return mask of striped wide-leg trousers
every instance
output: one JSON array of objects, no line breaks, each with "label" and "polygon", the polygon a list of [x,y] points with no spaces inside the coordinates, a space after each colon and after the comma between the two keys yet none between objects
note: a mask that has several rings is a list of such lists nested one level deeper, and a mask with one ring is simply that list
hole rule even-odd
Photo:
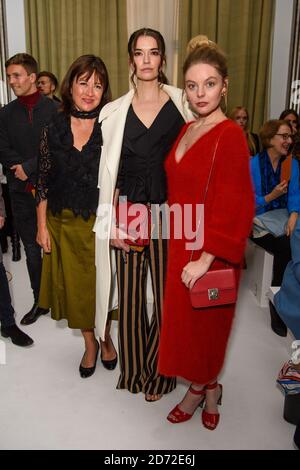
[{"label": "striped wide-leg trousers", "polygon": [[[162,318],[163,292],[166,271],[167,251],[167,239],[151,239],[150,246],[145,248],[141,253],[132,250],[124,255],[121,250],[116,250],[119,303],[119,333],[118,337],[119,343],[120,377],[117,385],[117,389],[127,389],[133,393],[142,392],[146,394],[164,394],[173,390],[176,385],[176,379],[162,376],[158,374],[158,352],[160,332]],[[149,266],[151,275],[154,300],[152,317],[148,320],[147,307],[147,274]]]}]

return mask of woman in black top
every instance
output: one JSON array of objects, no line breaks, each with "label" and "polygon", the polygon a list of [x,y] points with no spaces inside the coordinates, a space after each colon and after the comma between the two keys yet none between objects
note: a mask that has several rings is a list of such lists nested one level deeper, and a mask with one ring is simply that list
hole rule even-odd
[{"label": "woman in black top", "polygon": [[165,202],[167,198],[166,178],[164,168],[164,160],[176,138],[184,122],[182,117],[171,99],[169,99],[162,107],[149,128],[145,126],[136,113],[132,105],[129,108],[125,125],[117,187],[119,191],[119,196],[126,196],[130,202],[141,203],[161,204]]},{"label": "woman in black top", "polygon": [[[39,167],[39,175],[36,194],[38,219],[38,230],[37,241],[45,251],[39,301],[39,305],[47,308],[51,307],[51,316],[56,320],[67,319],[69,327],[81,329],[85,344],[85,352],[79,368],[81,377],[88,377],[94,373],[99,347],[94,333],[95,319],[95,243],[93,228],[98,200],[97,178],[102,142],[100,128],[97,118],[101,107],[109,101],[111,96],[107,71],[105,65],[100,58],[92,55],[85,55],[80,57],[72,64],[63,81],[61,89],[62,109],[42,134]],[[107,338],[101,344],[103,364],[111,368],[116,367],[116,353],[107,328]]]}]

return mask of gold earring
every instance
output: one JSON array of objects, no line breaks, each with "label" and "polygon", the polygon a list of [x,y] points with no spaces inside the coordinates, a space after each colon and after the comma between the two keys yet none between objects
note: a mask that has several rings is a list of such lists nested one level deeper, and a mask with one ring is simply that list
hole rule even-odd
[{"label": "gold earring", "polygon": [[222,93],[221,92],[221,96],[223,99],[223,105],[221,106],[223,109],[223,111],[226,115],[227,111],[227,95],[226,91]]}]

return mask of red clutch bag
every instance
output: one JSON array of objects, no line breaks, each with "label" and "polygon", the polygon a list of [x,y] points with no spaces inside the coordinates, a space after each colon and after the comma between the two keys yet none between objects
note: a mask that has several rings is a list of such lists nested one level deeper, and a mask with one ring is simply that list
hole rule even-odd
[{"label": "red clutch bag", "polygon": [[236,303],[237,297],[237,292],[236,279],[234,269],[230,267],[208,271],[204,276],[197,280],[190,292],[190,299],[193,308],[205,308]]},{"label": "red clutch bag", "polygon": [[[206,274],[196,281],[192,289],[190,289],[190,299],[193,308],[205,308],[218,306],[222,305],[233,304],[237,301],[237,286],[234,268],[228,266],[217,269],[211,268]],[[205,202],[206,198],[215,160],[219,140],[221,135],[219,137],[216,143],[213,154],[212,162],[204,194],[203,205]],[[192,261],[194,251],[191,252],[190,261]],[[198,231],[200,226],[201,220],[199,220],[197,230]]]},{"label": "red clutch bag", "polygon": [[120,202],[116,209],[116,223],[119,228],[135,239],[134,241],[127,239],[125,241],[128,245],[140,247],[144,247],[150,245],[151,229],[151,210],[147,205],[139,203],[133,203],[129,201],[124,202]]}]

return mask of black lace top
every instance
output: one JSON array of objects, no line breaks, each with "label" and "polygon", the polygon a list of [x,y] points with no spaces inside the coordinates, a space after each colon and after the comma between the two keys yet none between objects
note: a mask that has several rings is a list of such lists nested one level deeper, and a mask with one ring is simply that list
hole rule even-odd
[{"label": "black lace top", "polygon": [[93,131],[89,140],[80,151],[73,146],[73,135],[71,131],[71,123],[70,118],[63,113],[59,113],[48,126],[43,129],[41,139],[38,177],[36,191],[36,202],[47,199],[47,206],[54,215],[61,212],[64,208],[72,210],[75,216],[80,215],[87,221],[91,214],[96,214],[98,202],[98,170],[100,158],[100,149],[102,142],[100,126],[96,119]]},{"label": "black lace top", "polygon": [[127,195],[129,201],[144,203],[148,202],[155,203],[162,203],[166,201],[167,197],[167,192],[166,177],[164,167],[164,162],[178,134],[184,123],[183,118],[171,99],[162,107],[149,129],[144,125],[135,113],[132,104],[128,111],[124,132],[121,157],[117,183],[117,187],[120,191],[121,196]]}]

